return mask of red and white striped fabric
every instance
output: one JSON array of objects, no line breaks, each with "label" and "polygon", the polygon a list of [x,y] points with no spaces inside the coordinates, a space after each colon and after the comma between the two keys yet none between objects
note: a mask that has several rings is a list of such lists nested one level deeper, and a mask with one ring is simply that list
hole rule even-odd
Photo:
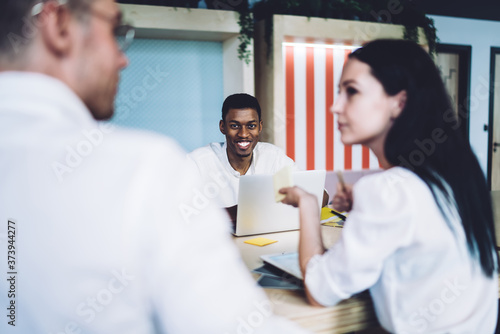
[{"label": "red and white striped fabric", "polygon": [[341,142],[335,116],[330,110],[338,93],[338,86],[344,63],[352,49],[341,46],[291,43],[283,43],[285,84],[286,110],[286,154],[297,163],[298,167],[304,170],[320,169],[333,170],[346,170],[379,169],[378,159],[373,153],[361,145],[345,146]]}]

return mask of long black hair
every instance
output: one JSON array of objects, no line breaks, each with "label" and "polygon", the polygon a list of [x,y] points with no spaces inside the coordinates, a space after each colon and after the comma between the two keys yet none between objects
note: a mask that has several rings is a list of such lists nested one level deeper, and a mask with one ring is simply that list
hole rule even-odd
[{"label": "long black hair", "polygon": [[405,107],[389,131],[384,146],[385,157],[391,165],[404,167],[411,170],[428,185],[443,215],[447,218],[442,201],[438,200],[444,195],[450,205],[455,205],[462,222],[471,256],[480,262],[483,272],[490,278],[497,270],[498,256],[496,250],[493,215],[490,195],[483,172],[468,142],[459,129],[459,123],[467,121],[462,115],[457,113],[453,108],[437,68],[429,55],[417,43],[401,40],[376,40],[353,52],[350,56],[370,66],[372,75],[381,83],[388,95],[393,96],[404,90],[407,94]]}]

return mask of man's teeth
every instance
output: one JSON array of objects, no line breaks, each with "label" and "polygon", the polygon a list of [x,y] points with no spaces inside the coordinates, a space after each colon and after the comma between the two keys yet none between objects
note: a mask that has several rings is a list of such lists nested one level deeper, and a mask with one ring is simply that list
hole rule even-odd
[{"label": "man's teeth", "polygon": [[249,147],[250,143],[251,142],[238,142],[237,144],[240,148],[245,149]]}]

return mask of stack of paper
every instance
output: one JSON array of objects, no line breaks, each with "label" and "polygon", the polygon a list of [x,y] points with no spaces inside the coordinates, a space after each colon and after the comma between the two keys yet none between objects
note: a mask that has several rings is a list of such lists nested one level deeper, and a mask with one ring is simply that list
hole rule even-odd
[{"label": "stack of paper", "polygon": [[261,256],[264,262],[263,266],[252,271],[261,275],[258,281],[258,284],[266,288],[284,289],[293,290],[303,290],[302,274],[299,266],[298,253],[294,252],[295,253],[285,253],[266,255]]},{"label": "stack of paper", "polygon": [[285,198],[284,194],[279,193],[280,188],[292,187],[293,185],[292,170],[291,166],[286,166],[274,174],[273,179],[273,183],[275,195],[275,199],[277,203],[281,201]]},{"label": "stack of paper", "polygon": [[256,273],[261,275],[258,280],[258,284],[264,288],[278,289],[293,290],[303,290],[303,285],[302,281],[295,277],[269,264],[265,264],[260,267],[253,270],[252,272]]}]

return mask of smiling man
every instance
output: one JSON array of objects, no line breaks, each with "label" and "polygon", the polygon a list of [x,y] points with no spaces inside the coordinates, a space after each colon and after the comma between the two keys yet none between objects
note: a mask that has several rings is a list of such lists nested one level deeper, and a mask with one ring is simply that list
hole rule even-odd
[{"label": "smiling man", "polygon": [[211,190],[221,206],[226,208],[233,221],[235,220],[239,186],[239,179],[241,175],[265,174],[273,174],[286,166],[291,166],[297,170],[294,161],[287,156],[282,149],[269,143],[258,142],[263,128],[263,123],[261,117],[261,108],[256,98],[247,94],[241,93],[228,96],[222,105],[222,118],[219,123],[219,130],[227,137],[224,143],[212,143],[204,147],[195,150],[188,156],[195,163],[206,184],[217,185],[216,189]]}]

